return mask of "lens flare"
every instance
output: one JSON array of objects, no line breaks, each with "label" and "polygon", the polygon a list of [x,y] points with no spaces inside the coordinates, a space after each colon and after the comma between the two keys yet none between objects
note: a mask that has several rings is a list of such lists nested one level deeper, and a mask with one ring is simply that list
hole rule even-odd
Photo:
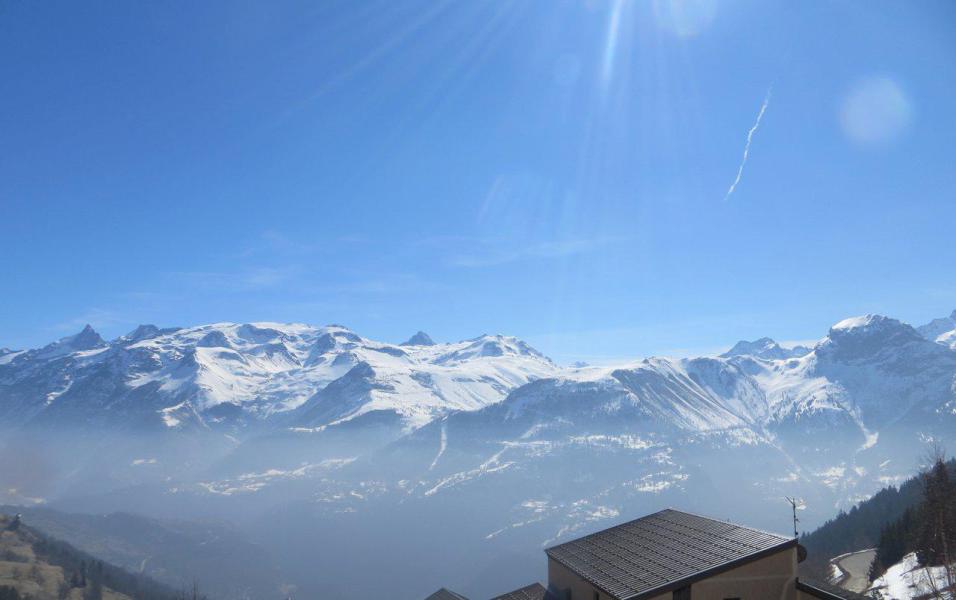
[{"label": "lens flare", "polygon": [[839,117],[843,131],[853,141],[862,144],[883,144],[894,140],[906,130],[911,120],[912,112],[910,101],[898,83],[889,77],[882,76],[863,80],[854,85],[842,100]]}]

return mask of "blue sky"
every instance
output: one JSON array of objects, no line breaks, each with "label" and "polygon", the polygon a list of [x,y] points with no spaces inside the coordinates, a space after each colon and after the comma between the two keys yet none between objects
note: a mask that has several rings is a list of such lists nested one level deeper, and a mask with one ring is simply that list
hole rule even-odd
[{"label": "blue sky", "polygon": [[821,337],[831,323],[853,314],[880,311],[917,324],[956,309],[956,117],[956,5],[951,2],[837,2],[580,0],[347,2],[2,3],[0,9],[0,238],[3,244],[0,346],[35,347],[91,323],[110,338],[146,321],[164,326],[258,320],[344,323],[367,337],[400,342],[420,328],[445,341],[496,331],[521,336],[559,360],[609,361],[631,356],[706,352],[764,334],[786,341]]}]

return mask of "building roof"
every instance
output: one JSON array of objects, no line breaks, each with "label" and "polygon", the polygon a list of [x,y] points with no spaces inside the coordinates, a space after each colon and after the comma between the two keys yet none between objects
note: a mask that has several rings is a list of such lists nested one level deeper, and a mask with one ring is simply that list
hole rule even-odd
[{"label": "building roof", "polygon": [[616,600],[635,600],[659,594],[797,544],[795,539],[676,510],[667,509],[602,531],[546,549],[548,556],[565,566]]},{"label": "building roof", "polygon": [[547,591],[539,582],[495,597],[491,600],[545,600],[549,598]]},{"label": "building roof", "polygon": [[444,588],[442,588],[427,597],[425,600],[468,600],[466,597]]},{"label": "building roof", "polygon": [[826,600],[870,600],[868,597],[830,584],[815,580],[800,577],[796,584],[797,589],[802,591],[814,597]]}]

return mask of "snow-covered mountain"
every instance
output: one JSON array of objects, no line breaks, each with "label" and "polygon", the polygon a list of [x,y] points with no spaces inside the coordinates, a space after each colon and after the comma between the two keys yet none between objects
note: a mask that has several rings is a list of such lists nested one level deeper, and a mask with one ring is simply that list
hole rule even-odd
[{"label": "snow-covered mountain", "polygon": [[496,420],[499,430],[536,414],[535,428],[576,430],[585,418],[608,417],[654,430],[671,429],[687,432],[747,431],[746,436],[769,440],[810,431],[839,430],[848,444],[864,444],[883,429],[903,420],[922,425],[948,419],[955,406],[956,351],[945,343],[954,317],[936,320],[918,330],[889,317],[867,315],[838,322],[814,348],[785,348],[768,338],[739,343],[721,356],[683,359],[649,358],[626,366],[561,368],[518,338],[486,335],[460,342],[436,344],[422,331],[401,345],[371,341],[340,325],[317,326],[278,323],[220,324],[161,329],[148,324],[107,343],[91,327],[39,349],[0,353],[0,420],[5,428],[63,425],[96,428],[223,431],[250,437],[269,430],[319,433],[349,424],[352,431],[366,423],[389,423],[395,438],[445,418]]},{"label": "snow-covered mountain", "polygon": [[791,348],[785,348],[770,338],[765,337],[754,341],[740,341],[729,350],[720,356],[726,358],[737,356],[747,355],[767,359],[783,359],[804,356],[812,350],[806,346],[798,345]]},{"label": "snow-covered mountain", "polygon": [[918,332],[925,338],[948,346],[952,348],[956,349],[956,309],[948,317],[938,318],[918,328]]},{"label": "snow-covered mountain", "polygon": [[436,344],[421,331],[404,346],[370,341],[339,325],[316,327],[298,324],[255,323],[245,324],[221,323],[188,328],[161,329],[147,324],[107,344],[91,327],[40,349],[0,354],[0,419],[5,425],[80,422],[98,422],[125,427],[210,428],[265,422],[280,414],[302,427],[323,427],[382,412],[393,413],[405,429],[413,429],[455,410],[474,410],[503,399],[509,391],[538,378],[553,375],[558,370],[552,362],[519,339],[487,335],[458,343]]},{"label": "snow-covered mountain", "polygon": [[452,414],[446,421],[481,419],[494,420],[494,431],[511,431],[517,422],[524,439],[533,439],[537,432],[562,429],[578,433],[595,419],[638,425],[650,431],[669,429],[697,433],[746,429],[758,436],[773,440],[777,432],[799,425],[815,428],[849,425],[863,442],[866,437],[903,419],[934,420],[950,418],[956,379],[956,352],[924,339],[910,325],[874,314],[838,322],[812,350],[777,357],[781,348],[769,340],[757,340],[745,353],[740,342],[734,350],[715,358],[648,358],[630,365],[611,368],[589,367],[565,370],[558,376],[537,381],[515,390],[504,401],[471,414]]}]

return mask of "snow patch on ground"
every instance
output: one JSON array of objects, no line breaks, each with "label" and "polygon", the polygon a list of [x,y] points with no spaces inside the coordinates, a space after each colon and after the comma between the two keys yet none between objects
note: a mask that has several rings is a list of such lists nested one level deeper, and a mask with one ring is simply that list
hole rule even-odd
[{"label": "snow patch on ground", "polygon": [[[925,568],[919,567],[915,553],[910,553],[905,556],[902,561],[890,567],[884,575],[874,581],[869,591],[871,595],[882,600],[911,600],[931,593],[946,587],[946,576],[944,567],[935,567]],[[947,600],[952,600],[955,596],[951,593],[943,592],[941,597]]]},{"label": "snow patch on ground", "polygon": [[342,468],[355,461],[356,457],[326,459],[316,463],[306,463],[295,469],[286,470],[278,469],[269,469],[265,471],[244,473],[233,479],[207,482],[201,482],[197,484],[208,493],[216,495],[229,496],[244,493],[254,493],[277,481],[299,479]]}]

